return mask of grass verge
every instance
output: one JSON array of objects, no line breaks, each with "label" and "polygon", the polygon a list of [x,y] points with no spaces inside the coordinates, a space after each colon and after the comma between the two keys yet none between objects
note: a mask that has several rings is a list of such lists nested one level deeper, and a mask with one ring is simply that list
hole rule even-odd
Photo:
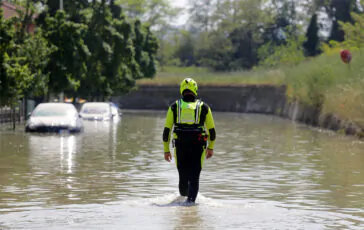
[{"label": "grass verge", "polygon": [[213,72],[205,68],[191,67],[185,68],[169,67],[165,67],[159,71],[155,78],[151,79],[142,79],[137,81],[137,84],[162,85],[168,85],[172,84],[177,85],[186,77],[190,77],[197,81],[199,85],[238,85],[271,84],[284,84],[284,73],[280,70],[266,70],[248,71],[226,72]]},{"label": "grass verge", "polygon": [[178,85],[183,78],[188,77],[192,77],[201,85],[241,85],[264,84],[276,85],[287,84],[287,98],[296,99],[310,105],[321,107],[324,113],[330,113],[338,115],[342,119],[351,121],[363,127],[364,127],[364,64],[364,50],[354,50],[352,53],[353,59],[350,65],[344,64],[340,59],[339,54],[340,50],[330,50],[330,51],[316,58],[302,62],[298,65],[293,67],[282,66],[278,69],[270,70],[258,69],[250,71],[246,71],[223,73],[216,73],[204,68],[191,67],[187,68],[169,67],[162,68],[154,79],[141,79],[136,84],[165,85],[173,84]]}]

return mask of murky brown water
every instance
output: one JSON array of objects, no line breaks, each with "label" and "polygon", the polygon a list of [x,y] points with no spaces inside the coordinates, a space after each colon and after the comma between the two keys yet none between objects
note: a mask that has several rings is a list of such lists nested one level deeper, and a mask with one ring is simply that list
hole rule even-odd
[{"label": "murky brown water", "polygon": [[0,131],[0,229],[268,229],[364,229],[364,144],[351,138],[310,129],[276,117],[257,115],[215,113],[218,138],[214,157],[206,162],[201,178],[200,191],[196,206],[187,207],[171,201],[178,197],[177,187],[178,179],[174,163],[168,163],[163,160],[161,137],[164,121],[164,112],[124,112],[122,119],[116,124],[86,122],[85,132],[78,135],[50,135],[26,134],[21,131],[13,132]]}]

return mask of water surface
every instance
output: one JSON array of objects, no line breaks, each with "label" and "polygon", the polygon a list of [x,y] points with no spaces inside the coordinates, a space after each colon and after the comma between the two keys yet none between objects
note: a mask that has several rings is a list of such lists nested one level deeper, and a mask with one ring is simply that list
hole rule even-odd
[{"label": "water surface", "polygon": [[85,122],[85,132],[81,134],[26,134],[20,128],[17,132],[0,131],[0,229],[270,229],[364,229],[364,143],[351,138],[323,131],[308,128],[277,117],[251,114],[214,113],[217,132],[215,155],[207,161],[201,175],[200,190],[196,206],[185,206],[178,202],[178,177],[174,162],[170,163],[164,161],[161,139],[165,112],[125,111],[120,121],[112,123],[104,122]]}]

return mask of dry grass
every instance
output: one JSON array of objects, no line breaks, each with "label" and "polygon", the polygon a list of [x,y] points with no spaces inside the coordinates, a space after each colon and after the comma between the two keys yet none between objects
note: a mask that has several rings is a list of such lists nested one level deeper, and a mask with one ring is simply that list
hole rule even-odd
[{"label": "dry grass", "polygon": [[220,85],[218,86],[235,85],[233,86],[239,85],[274,84],[283,84],[284,80],[284,74],[281,70],[257,71],[247,71],[245,72],[241,71],[237,72],[221,73],[216,73],[206,70],[208,69],[191,68],[187,69],[183,68],[170,68],[163,70],[166,72],[159,72],[155,78],[151,79],[142,79],[137,81],[137,84],[141,85],[145,84],[152,85],[177,85],[186,77],[190,77],[197,81],[199,85]]}]

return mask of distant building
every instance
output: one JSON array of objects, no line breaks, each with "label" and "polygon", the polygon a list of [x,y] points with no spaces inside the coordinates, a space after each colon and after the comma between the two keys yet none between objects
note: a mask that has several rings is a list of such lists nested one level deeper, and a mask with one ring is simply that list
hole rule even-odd
[{"label": "distant building", "polygon": [[[6,1],[2,1],[1,6],[1,7],[3,11],[4,18],[7,19],[14,17],[18,17],[19,15],[19,11],[25,11],[25,8],[23,7],[12,4]],[[31,24],[27,26],[26,31],[29,33],[33,33],[35,30],[35,24],[31,23]],[[33,15],[33,21],[37,16],[38,15]]]}]

